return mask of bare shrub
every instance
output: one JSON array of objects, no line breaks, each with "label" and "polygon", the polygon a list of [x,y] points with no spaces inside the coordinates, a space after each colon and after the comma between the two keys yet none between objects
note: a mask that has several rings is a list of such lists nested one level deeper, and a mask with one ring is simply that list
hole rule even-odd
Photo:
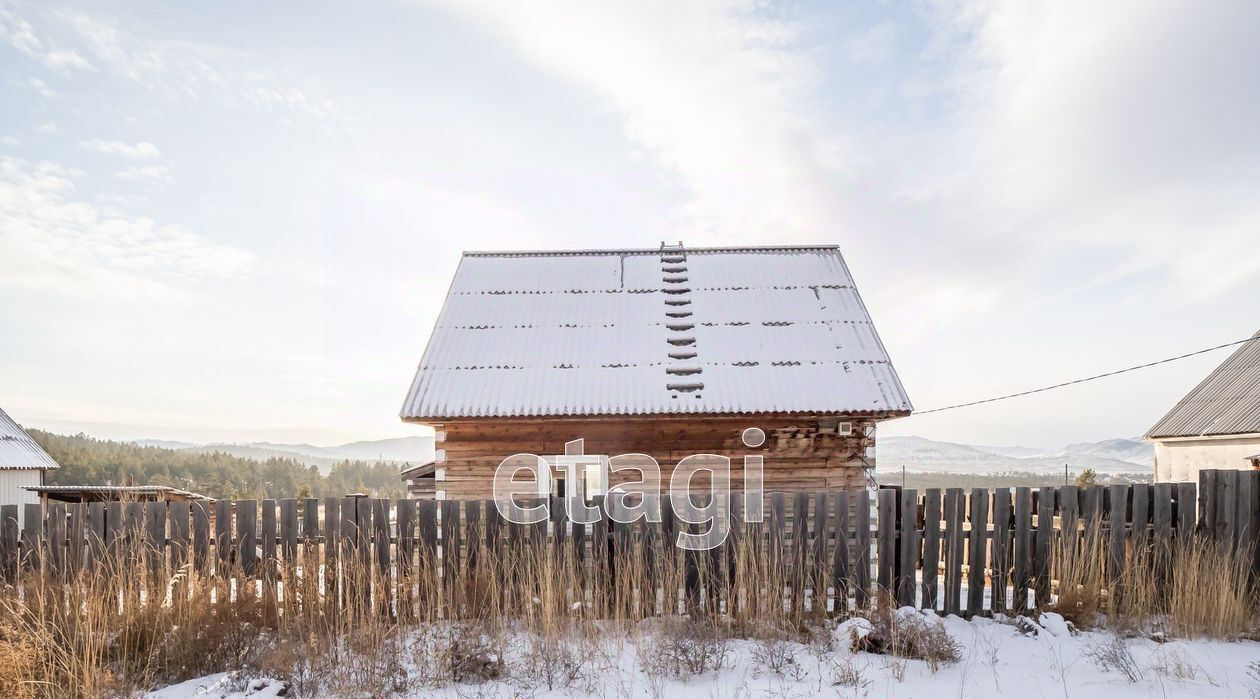
[{"label": "bare shrub", "polygon": [[1141,677],[1142,670],[1133,656],[1126,641],[1119,634],[1111,633],[1106,635],[1107,641],[1092,641],[1086,646],[1083,655],[1101,670],[1119,672],[1129,683],[1136,683]]},{"label": "bare shrub", "polygon": [[445,675],[452,681],[459,683],[478,683],[498,679],[504,676],[506,667],[503,654],[504,642],[502,635],[486,625],[469,623],[451,623],[438,636],[439,644],[435,651]]},{"label": "bare shrub", "polygon": [[831,686],[850,690],[856,693],[869,687],[872,681],[863,674],[868,667],[864,664],[859,665],[851,656],[834,661],[832,668],[831,681]]},{"label": "bare shrub", "polygon": [[1183,652],[1173,649],[1160,648],[1154,655],[1152,669],[1161,675],[1179,681],[1186,681],[1195,680],[1202,668],[1189,659]]},{"label": "bare shrub", "polygon": [[546,636],[531,634],[527,640],[527,644],[519,662],[513,668],[513,675],[521,679],[526,679],[546,686],[547,690],[552,690],[570,687],[581,679],[589,659],[583,655],[582,650],[571,638],[561,636],[552,638]]},{"label": "bare shrub", "polygon": [[636,647],[636,654],[640,666],[648,676],[681,678],[721,669],[727,665],[731,653],[729,637],[712,619],[695,620],[676,618],[668,618],[661,623],[657,631],[643,639]]},{"label": "bare shrub", "polygon": [[799,660],[800,645],[780,635],[754,640],[751,656],[752,660],[759,668],[763,668],[778,676],[795,681],[801,681],[809,672]]},{"label": "bare shrub", "polygon": [[869,629],[864,633],[851,632],[851,650],[855,652],[862,651],[899,658],[924,660],[934,673],[941,665],[959,662],[962,657],[961,647],[938,619],[930,619],[918,613],[893,609],[886,605],[881,605],[876,609],[863,615],[870,623]]},{"label": "bare shrub", "polygon": [[1250,694],[1253,699],[1260,699],[1260,661],[1253,661],[1247,665],[1248,670],[1247,675]]}]

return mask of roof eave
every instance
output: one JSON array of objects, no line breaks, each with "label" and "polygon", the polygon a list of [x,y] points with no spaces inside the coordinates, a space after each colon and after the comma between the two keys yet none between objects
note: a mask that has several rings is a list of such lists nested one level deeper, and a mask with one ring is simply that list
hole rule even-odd
[{"label": "roof eave", "polygon": [[429,415],[404,415],[400,417],[404,423],[426,425],[434,425],[487,420],[601,420],[616,419],[620,420],[707,419],[743,419],[761,417],[784,418],[863,418],[879,420],[895,419],[911,415],[913,411],[906,409],[891,410],[855,410],[833,411],[810,410],[794,411],[739,412],[647,413],[595,413],[472,415],[449,416]]}]

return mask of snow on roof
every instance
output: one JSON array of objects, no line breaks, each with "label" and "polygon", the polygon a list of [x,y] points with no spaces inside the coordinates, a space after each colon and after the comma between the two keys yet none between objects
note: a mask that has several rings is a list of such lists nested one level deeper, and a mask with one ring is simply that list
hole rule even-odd
[{"label": "snow on roof", "polygon": [[6,413],[0,408],[0,470],[19,469],[58,469],[59,465]]},{"label": "snow on roof", "polygon": [[804,247],[464,253],[401,413],[404,420],[427,421],[474,417],[622,415],[641,414],[846,413],[905,414],[912,408],[837,247]]},{"label": "snow on roof", "polygon": [[1180,401],[1147,432],[1146,438],[1203,436],[1260,433],[1260,331],[1243,344]]}]

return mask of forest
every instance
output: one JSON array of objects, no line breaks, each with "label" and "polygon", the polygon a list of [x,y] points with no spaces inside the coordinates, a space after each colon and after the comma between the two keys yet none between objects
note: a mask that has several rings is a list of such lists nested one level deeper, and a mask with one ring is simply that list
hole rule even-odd
[{"label": "forest", "polygon": [[218,452],[200,453],[97,439],[84,434],[62,435],[29,428],[28,432],[62,467],[46,474],[47,485],[166,485],[217,498],[237,499],[340,496],[360,492],[376,497],[400,498],[405,495],[405,484],[399,477],[399,465],[392,463],[348,460],[334,464],[326,477],[314,466],[307,466],[290,458],[247,459]]}]

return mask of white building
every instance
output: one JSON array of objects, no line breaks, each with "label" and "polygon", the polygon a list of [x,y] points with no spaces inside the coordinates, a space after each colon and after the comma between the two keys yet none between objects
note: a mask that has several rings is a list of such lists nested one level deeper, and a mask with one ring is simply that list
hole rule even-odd
[{"label": "white building", "polygon": [[1198,471],[1206,469],[1252,469],[1260,465],[1260,331],[1241,346],[1148,431],[1146,438],[1155,443],[1155,481],[1198,481]]},{"label": "white building", "polygon": [[[24,488],[30,486],[39,486],[44,484],[46,471],[60,467],[7,413],[0,409],[0,505],[21,505],[40,502],[37,494]],[[21,520],[23,507],[19,507],[19,520]]]}]

